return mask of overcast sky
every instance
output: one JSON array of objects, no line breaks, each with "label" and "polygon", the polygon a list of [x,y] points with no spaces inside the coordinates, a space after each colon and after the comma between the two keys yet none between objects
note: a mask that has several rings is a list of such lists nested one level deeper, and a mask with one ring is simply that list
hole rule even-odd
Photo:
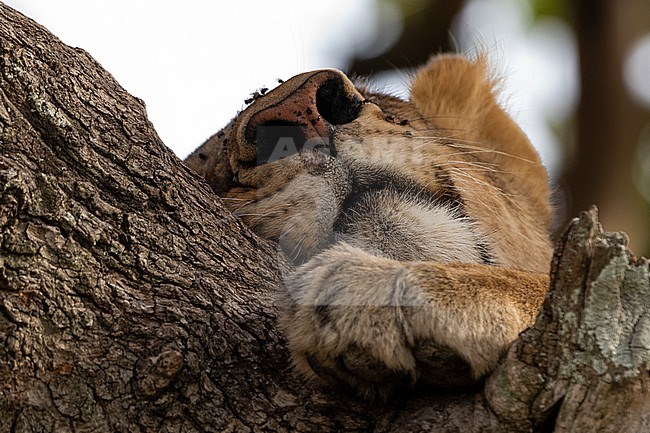
[{"label": "overcast sky", "polygon": [[[148,114],[163,141],[182,158],[229,121],[252,92],[262,87],[275,87],[278,78],[286,79],[305,70],[326,67],[342,67],[355,47],[366,47],[373,38],[377,23],[375,0],[329,0],[325,2],[307,2],[303,0],[252,1],[170,0],[151,2],[132,0],[56,0],[52,1],[4,0],[9,4],[45,26],[67,44],[85,49],[105,67],[128,91],[146,101]],[[463,50],[478,44],[491,48],[496,66],[506,77],[503,94],[504,103],[540,151],[544,160],[553,169],[559,160],[557,141],[546,124],[548,119],[556,120],[573,110],[577,92],[573,37],[566,25],[554,20],[544,20],[533,25],[525,2],[514,0],[472,0],[458,21],[453,33]],[[405,97],[407,87],[404,75],[394,74],[384,78],[380,86]]]}]

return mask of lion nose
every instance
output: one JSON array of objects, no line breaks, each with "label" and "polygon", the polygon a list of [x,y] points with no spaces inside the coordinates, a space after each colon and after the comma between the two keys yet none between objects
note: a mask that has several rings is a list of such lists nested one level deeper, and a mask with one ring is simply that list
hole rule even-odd
[{"label": "lion nose", "polygon": [[335,157],[336,151],[329,141],[335,126],[351,122],[359,116],[364,99],[351,82],[342,72],[335,70],[320,70],[302,74],[292,78],[257,101],[247,110],[245,122],[241,126],[245,142],[255,147],[256,163],[258,165],[284,158],[302,150],[318,150]]}]

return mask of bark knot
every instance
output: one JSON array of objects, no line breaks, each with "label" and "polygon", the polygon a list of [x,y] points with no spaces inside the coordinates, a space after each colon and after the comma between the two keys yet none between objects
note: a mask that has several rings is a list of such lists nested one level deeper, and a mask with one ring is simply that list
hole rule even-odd
[{"label": "bark knot", "polygon": [[163,391],[168,388],[183,368],[184,364],[184,358],[181,352],[174,350],[167,350],[155,357],[146,359],[137,369],[141,371],[136,383],[136,392],[146,398],[155,398]]}]

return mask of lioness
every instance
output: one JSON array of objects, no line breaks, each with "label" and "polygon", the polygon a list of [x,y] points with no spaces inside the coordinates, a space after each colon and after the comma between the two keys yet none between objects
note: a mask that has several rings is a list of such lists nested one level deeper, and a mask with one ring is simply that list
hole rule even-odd
[{"label": "lioness", "polygon": [[519,332],[533,322],[547,289],[547,274],[552,251],[549,239],[551,216],[547,175],[538,155],[524,134],[495,100],[494,83],[482,56],[472,60],[454,55],[439,55],[414,74],[408,101],[367,90],[336,70],[319,70],[300,74],[267,93],[264,88],[225,130],[204,143],[186,160],[224,200],[225,205],[259,235],[277,242],[298,267],[286,280],[282,321],[297,368],[307,374],[352,387],[366,395],[385,395],[396,387],[424,383],[446,388],[472,386],[491,370]]}]

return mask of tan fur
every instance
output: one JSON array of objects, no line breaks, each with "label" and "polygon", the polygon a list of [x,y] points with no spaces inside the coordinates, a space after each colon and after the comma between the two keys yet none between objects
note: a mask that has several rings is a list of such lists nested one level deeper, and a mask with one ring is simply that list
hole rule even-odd
[{"label": "tan fur", "polygon": [[[236,118],[222,139],[212,138],[186,161],[211,183],[229,208],[260,235],[278,242],[283,251],[300,266],[286,280],[282,299],[286,306],[282,320],[296,365],[304,373],[353,387],[365,394],[385,394],[396,387],[422,382],[449,389],[471,385],[491,370],[512,341],[534,320],[547,288],[551,249],[548,234],[551,218],[546,172],[528,139],[495,101],[494,84],[483,57],[470,61],[460,56],[436,56],[414,76],[409,102],[357,88],[341,73],[332,69],[301,74],[256,101]],[[262,138],[252,139],[251,130],[276,120],[298,125],[307,138],[330,143],[335,156],[306,148],[278,161],[260,161]],[[336,88],[325,95],[340,102],[328,103],[318,91],[334,81]],[[329,138],[315,136],[329,131]]]}]

